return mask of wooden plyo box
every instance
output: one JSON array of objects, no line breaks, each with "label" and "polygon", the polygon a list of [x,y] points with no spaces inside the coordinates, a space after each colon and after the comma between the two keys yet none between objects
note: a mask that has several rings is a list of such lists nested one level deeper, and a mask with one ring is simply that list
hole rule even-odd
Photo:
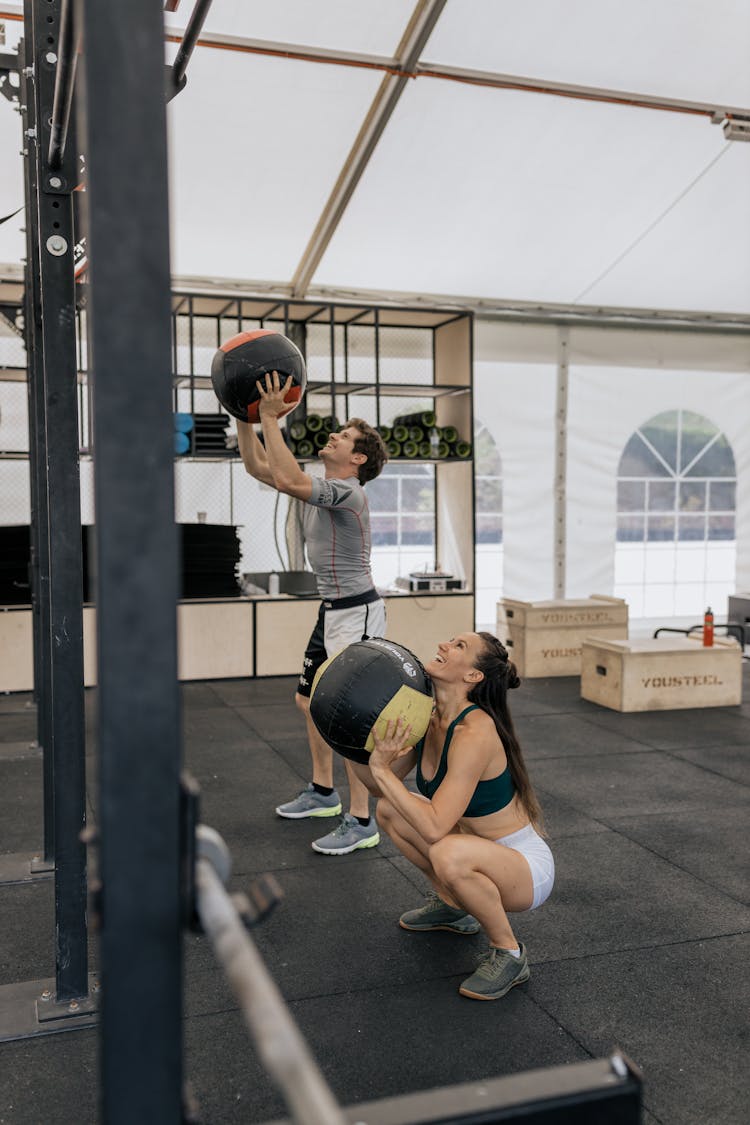
[{"label": "wooden plyo box", "polygon": [[700,638],[677,637],[639,640],[610,640],[589,637],[583,644],[581,687],[582,698],[616,711],[627,712],[732,706],[741,704],[742,684],[742,650],[733,638],[718,638],[711,647],[703,647]]},{"label": "wooden plyo box", "polygon": [[581,652],[584,638],[593,635],[609,638],[626,638],[628,634],[628,606],[623,599],[598,595],[583,599],[569,599],[529,602],[502,598],[497,605],[497,636],[508,648],[521,676],[531,678],[579,675],[581,670]]}]

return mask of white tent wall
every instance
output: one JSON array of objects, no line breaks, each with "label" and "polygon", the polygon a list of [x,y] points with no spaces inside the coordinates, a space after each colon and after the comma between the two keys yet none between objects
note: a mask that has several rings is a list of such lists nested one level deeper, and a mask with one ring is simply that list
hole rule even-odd
[{"label": "white tent wall", "polygon": [[738,479],[736,519],[737,535],[736,545],[737,563],[736,586],[743,589],[750,578],[746,561],[750,555],[750,492],[746,483],[750,478],[750,396],[747,375],[654,369],[588,368],[577,366],[570,372],[567,487],[567,596],[578,597],[593,592],[613,593],[614,581],[617,469],[624,447],[635,429],[662,412],[683,408],[705,416],[727,435],[735,456]]},{"label": "white tent wall", "polygon": [[[750,588],[750,339],[707,333],[580,328],[568,329],[568,387],[565,471],[565,597],[614,593],[618,464],[632,432],[659,413],[683,408],[707,418],[726,434],[735,456],[737,480],[735,589]],[[475,405],[476,419],[487,427],[498,446],[503,468],[503,577],[496,582],[496,595],[532,600],[555,597],[555,484],[557,369],[562,329],[551,326],[512,325],[478,319],[476,324]],[[489,586],[479,593],[486,625]],[[715,610],[723,615],[727,607],[718,605]]]},{"label": "white tent wall", "polygon": [[[554,482],[556,374],[556,331],[547,327],[524,330],[495,323],[478,321],[475,329],[474,405],[476,422],[484,424],[494,439],[501,457],[503,481],[503,561],[502,592],[507,596],[533,600],[552,596],[554,581]],[[488,585],[480,592],[482,625],[494,623],[487,610]],[[496,584],[495,599],[500,593],[500,583]]]},{"label": "white tent wall", "polygon": [[[593,591],[608,593],[614,592],[617,470],[624,447],[635,429],[662,412],[683,409],[703,416],[725,433],[734,454],[737,476],[734,590],[750,587],[750,366],[750,338],[713,333],[588,329],[578,328],[570,332],[567,449],[567,596],[584,596]],[[715,610],[723,615],[727,605],[715,605]],[[712,565],[720,566],[721,547]]]}]

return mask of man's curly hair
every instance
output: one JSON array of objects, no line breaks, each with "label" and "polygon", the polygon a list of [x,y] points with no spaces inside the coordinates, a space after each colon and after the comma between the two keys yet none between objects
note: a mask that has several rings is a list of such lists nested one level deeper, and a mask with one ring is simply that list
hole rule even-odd
[{"label": "man's curly hair", "polygon": [[376,478],[381,472],[388,459],[386,448],[382,438],[376,429],[360,418],[351,418],[346,423],[344,428],[351,427],[357,429],[361,435],[355,439],[353,451],[365,455],[367,460],[358,467],[358,477],[360,484],[364,485],[369,481]]}]

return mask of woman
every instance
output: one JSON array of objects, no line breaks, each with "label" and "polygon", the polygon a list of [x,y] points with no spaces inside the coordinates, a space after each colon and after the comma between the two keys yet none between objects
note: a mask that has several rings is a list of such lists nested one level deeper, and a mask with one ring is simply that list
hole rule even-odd
[{"label": "woman", "polygon": [[[517,942],[507,915],[536,908],[550,895],[554,879],[554,861],[542,836],[542,812],[528,777],[507,705],[507,692],[521,683],[504,647],[493,635],[484,632],[463,634],[438,646],[438,654],[425,666],[433,685],[435,706],[427,732],[416,746],[407,746],[410,728],[402,722],[388,723],[382,738],[375,736],[369,769],[381,795],[377,808],[377,820],[403,854],[427,875],[435,890],[424,907],[403,914],[399,925],[410,931],[448,930],[460,934],[476,933],[483,926],[490,947],[473,974],[459,986],[461,995],[484,1000],[498,999],[530,976],[525,947]],[[418,795],[409,792],[402,780],[415,764]]]}]

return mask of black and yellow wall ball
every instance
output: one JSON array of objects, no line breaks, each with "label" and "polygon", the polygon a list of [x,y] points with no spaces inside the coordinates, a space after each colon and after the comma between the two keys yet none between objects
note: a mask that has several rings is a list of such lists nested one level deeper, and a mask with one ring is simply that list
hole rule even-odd
[{"label": "black and yellow wall ball", "polygon": [[383,638],[372,638],[350,645],[329,659],[320,667],[313,683],[310,704],[310,714],[319,733],[332,748],[344,757],[365,765],[373,748],[372,729],[377,724],[378,733],[383,735],[387,721],[402,718],[411,725],[410,742],[416,742],[425,732],[429,723],[433,704],[430,681],[419,659],[404,646]]}]

